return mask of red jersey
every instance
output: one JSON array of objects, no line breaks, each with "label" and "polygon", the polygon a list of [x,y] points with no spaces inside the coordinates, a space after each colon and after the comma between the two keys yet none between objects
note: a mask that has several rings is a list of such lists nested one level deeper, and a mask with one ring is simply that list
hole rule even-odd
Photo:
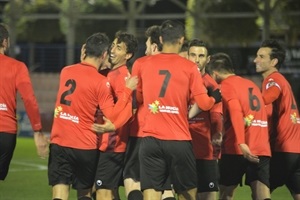
[{"label": "red jersey", "polygon": [[[222,132],[223,123],[222,118],[222,104],[221,102],[216,104],[208,111],[203,111],[196,115],[196,116],[189,120],[189,128],[192,138],[193,148],[196,159],[203,159],[210,160],[215,159],[214,153],[213,146],[211,143],[211,135],[217,132]],[[204,74],[202,78],[203,78],[204,84],[206,88],[211,87],[215,90],[219,88],[218,84],[207,74]],[[217,127],[212,127],[212,121],[211,116],[215,113],[217,113],[220,118],[217,125],[219,130],[215,130],[213,131],[212,129]],[[191,106],[195,103],[192,99]]]},{"label": "red jersey", "polygon": [[[147,110],[142,103],[138,103],[137,101],[137,109],[132,122],[130,125],[130,136],[135,137],[142,137],[143,135],[142,126],[143,128],[144,123],[144,119],[145,115],[147,112]],[[140,80],[141,72],[141,65],[133,65],[132,70],[132,76],[137,76]],[[144,57],[139,59],[146,59],[147,56]]]},{"label": "red jersey", "polygon": [[280,90],[280,94],[278,98],[272,103],[273,110],[271,120],[272,127],[270,127],[270,140],[273,151],[277,152],[281,152],[300,153],[300,122],[299,113],[295,99],[290,85],[283,75],[278,72],[274,72],[264,79],[262,86],[262,94],[264,95],[266,91],[272,87],[276,87]]},{"label": "red jersey", "polygon": [[[100,145],[99,150],[103,151],[118,152],[125,152],[128,139],[129,132],[129,128],[128,121],[126,124],[119,128],[113,133],[106,133],[101,135],[100,138]],[[126,79],[130,74],[126,66],[124,65],[116,69],[114,69],[108,72],[107,77],[112,89],[112,93],[115,101],[116,103],[118,99],[122,95],[125,88],[126,87],[125,82]],[[132,109],[131,107],[126,107],[127,111],[122,112],[122,116],[124,114],[130,114]],[[132,116],[127,116],[130,117]]]},{"label": "red jersey", "polygon": [[19,92],[22,98],[28,116],[33,130],[37,131],[42,129],[41,120],[38,105],[35,97],[30,78],[27,67],[21,62],[0,53],[0,87],[1,85],[0,94],[0,132],[4,132],[14,134],[18,133],[17,132],[16,103],[17,90]]},{"label": "red jersey", "polygon": [[111,88],[107,78],[98,73],[96,68],[88,64],[82,63],[77,64],[65,67],[61,72],[60,77],[60,81],[55,108],[54,119],[51,134],[51,142],[62,146],[80,149],[98,149],[98,139],[96,133],[91,130],[92,125],[95,120],[95,115],[98,107],[108,118],[115,120],[115,114],[120,113],[116,111],[124,109],[128,102],[131,91],[119,99],[118,103],[114,106],[113,97],[111,93]]},{"label": "red jersey", "polygon": [[[148,56],[138,59],[134,62],[134,67],[141,67],[140,78],[137,88],[137,95],[138,101],[142,101],[147,111],[144,118],[143,137],[150,136],[163,140],[191,140],[191,136],[189,132],[187,116],[188,112],[188,104],[191,94],[193,96],[202,95],[207,93],[206,88],[204,87],[202,78],[196,64],[176,54],[168,54],[163,53],[155,55]],[[202,101],[207,104],[210,109],[214,102],[211,98]],[[138,98],[142,96],[142,100]]]},{"label": "red jersey", "polygon": [[271,156],[269,142],[267,120],[267,116],[264,102],[259,88],[251,81],[235,75],[227,78],[221,82],[222,99],[224,119],[224,127],[225,131],[223,139],[222,154],[232,154],[243,155],[238,145],[244,143],[248,145],[252,154],[262,156]]}]

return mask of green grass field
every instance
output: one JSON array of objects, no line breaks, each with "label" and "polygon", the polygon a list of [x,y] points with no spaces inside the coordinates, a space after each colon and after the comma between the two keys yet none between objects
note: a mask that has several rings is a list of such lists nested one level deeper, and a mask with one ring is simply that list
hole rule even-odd
[{"label": "green grass field", "polygon": [[[7,178],[4,182],[0,182],[0,200],[51,200],[51,188],[48,184],[47,173],[47,160],[43,160],[39,158],[36,154],[34,143],[32,138],[23,138],[19,137],[17,143],[16,149],[14,155]],[[272,200],[285,200],[292,199],[288,191],[285,187],[283,187],[276,190],[272,195]],[[250,189],[246,186],[238,187],[235,197],[236,200],[250,200]],[[74,190],[71,190],[70,199],[76,199],[76,196]],[[120,193],[122,200],[126,199],[124,196],[123,188],[120,188]]]}]

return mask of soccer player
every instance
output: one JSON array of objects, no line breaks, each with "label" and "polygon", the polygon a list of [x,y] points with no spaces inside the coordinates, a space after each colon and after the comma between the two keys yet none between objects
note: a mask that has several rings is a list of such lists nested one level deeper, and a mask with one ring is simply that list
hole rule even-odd
[{"label": "soccer player", "polygon": [[[142,127],[144,123],[144,117],[146,109],[142,104],[138,104],[137,109],[134,120],[131,125],[130,136],[128,142],[125,159],[125,166],[123,174],[124,178],[124,182],[126,197],[127,195],[128,200],[143,200],[143,196],[141,191],[140,180],[140,170],[139,153],[138,155],[141,140],[143,136],[142,131]],[[147,37],[146,44],[146,50],[145,52],[146,56],[155,55],[160,53],[162,49],[162,45],[159,40],[160,32],[160,27],[157,25],[153,25],[148,28],[145,33],[146,39]],[[162,199],[166,199],[170,200],[175,198],[172,190],[170,181],[167,181],[165,185],[165,189],[163,193]],[[138,75],[140,70],[136,66],[132,70],[132,75]]]},{"label": "soccer player", "polygon": [[278,70],[283,65],[285,58],[285,49],[275,40],[264,40],[257,52],[257,55],[254,61],[256,65],[256,72],[261,73],[263,78],[262,89],[263,99],[266,105],[270,115],[269,128],[272,156],[270,164],[270,186],[271,192],[282,185],[286,185],[294,199],[300,200],[300,123],[299,112],[290,84]]},{"label": "soccer player", "polygon": [[[219,190],[218,180],[219,178],[219,173],[217,160],[220,153],[218,152],[222,138],[223,125],[222,114],[222,106],[221,102],[214,105],[209,111],[205,111],[201,112],[194,117],[189,120],[189,129],[191,133],[192,139],[193,148],[196,159],[196,163],[198,178],[198,189],[197,191],[199,200],[200,199],[206,200],[204,199],[210,200],[217,199],[217,193]],[[214,90],[219,88],[218,84],[205,72],[205,65],[209,62],[209,58],[207,46],[204,42],[198,39],[194,39],[189,43],[188,52],[188,59],[196,64],[197,64],[199,70],[202,75],[205,87]],[[192,100],[191,107],[194,103]]]},{"label": "soccer player", "polygon": [[179,52],[179,55],[185,58],[188,58],[188,53],[189,41],[187,40],[185,40]]},{"label": "soccer player", "polygon": [[19,92],[21,96],[33,130],[34,132],[34,139],[38,155],[42,158],[46,158],[48,155],[48,140],[41,131],[42,127],[38,105],[34,94],[28,70],[24,63],[16,60],[8,56],[9,42],[9,33],[6,25],[0,23],[0,59],[1,63],[0,72],[0,180],[5,180],[9,170],[9,167],[14,151],[16,145],[17,135],[16,100],[17,92]]},{"label": "soccer player", "polygon": [[222,99],[218,91],[213,94],[214,97],[209,97],[203,83],[203,81],[196,65],[192,62],[178,55],[184,40],[184,27],[180,22],[168,20],[162,23],[160,40],[163,45],[162,53],[156,55],[143,57],[136,60],[133,67],[140,68],[139,82],[136,93],[138,103],[142,103],[147,107],[144,124],[142,128],[143,136],[140,146],[139,155],[140,162],[141,186],[145,200],[154,199],[161,199],[162,192],[164,189],[164,185],[169,175],[175,191],[178,193],[178,198],[196,200],[197,183],[195,159],[192,148],[191,141],[191,137],[188,128],[187,111],[190,95],[194,96],[196,102],[201,110],[208,110],[217,102]]},{"label": "soccer player", "polygon": [[211,56],[210,62],[206,67],[209,73],[220,85],[222,93],[222,101],[224,120],[224,131],[221,160],[219,160],[220,178],[220,199],[225,200],[233,199],[235,189],[242,180],[243,175],[246,174],[246,184],[250,186],[252,191],[252,199],[259,199],[263,200],[270,199],[269,180],[269,162],[271,154],[269,142],[268,131],[267,116],[263,99],[260,90],[254,82],[236,75],[230,58],[227,54],[222,53],[218,53]]},{"label": "soccer player", "polygon": [[[127,123],[117,129],[115,132],[111,133],[102,134],[100,138],[100,148],[99,146],[100,153],[95,180],[96,196],[97,200],[109,200],[113,199],[113,191],[117,191],[120,184],[123,180],[124,157],[129,134],[129,120]],[[134,55],[138,47],[138,41],[134,35],[124,32],[117,32],[110,48],[109,61],[111,65],[111,69],[107,75],[108,80],[111,86],[113,95],[115,102],[121,99],[126,86],[125,81],[130,75],[129,71],[126,64]],[[132,115],[132,107],[128,107],[120,114],[127,115],[128,120]]]},{"label": "soccer player", "polygon": [[64,67],[61,72],[60,77],[60,82],[55,107],[54,118],[51,135],[50,153],[48,167],[48,174],[49,184],[52,185],[52,199],[59,200],[64,200],[68,199],[70,185],[77,190],[77,198],[83,200],[91,199],[91,191],[94,181],[98,158],[98,138],[96,133],[97,127],[94,123],[96,110],[99,108],[107,118],[112,120],[112,127],[117,128],[121,127],[128,119],[127,114],[121,115],[119,114],[127,108],[132,106],[130,99],[132,91],[136,87],[137,79],[133,77],[126,80],[126,88],[116,104],[114,105],[113,97],[111,93],[111,88],[109,83],[105,77],[98,73],[98,68],[105,59],[107,55],[107,50],[109,46],[109,39],[104,33],[96,33],[88,37],[81,51],[81,62],[76,64]]}]

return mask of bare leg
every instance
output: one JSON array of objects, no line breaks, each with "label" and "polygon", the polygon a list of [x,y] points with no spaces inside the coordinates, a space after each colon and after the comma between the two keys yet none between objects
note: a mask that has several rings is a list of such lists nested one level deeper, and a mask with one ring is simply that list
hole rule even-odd
[{"label": "bare leg", "polygon": [[164,190],[164,191],[162,195],[162,199],[168,198],[171,197],[175,197],[175,192],[172,190]]},{"label": "bare leg", "polygon": [[294,200],[300,200],[300,194],[292,194]]},{"label": "bare leg", "polygon": [[59,198],[57,199],[68,200],[70,187],[69,185],[61,184],[57,184],[52,187],[52,199]]},{"label": "bare leg", "polygon": [[140,181],[139,183],[139,181],[135,181],[135,180],[131,178],[127,178],[125,179],[124,180],[124,185],[126,197],[128,198],[129,193],[134,190],[138,190],[141,191]]},{"label": "bare leg", "polygon": [[270,193],[270,189],[263,183],[259,181],[254,181],[249,185],[251,186],[252,194],[252,198],[255,199],[266,199],[271,197]]},{"label": "bare leg", "polygon": [[183,192],[179,192],[178,195],[178,200],[196,200],[197,192],[197,188],[194,188]]},{"label": "bare leg", "polygon": [[232,200],[233,198],[234,193],[235,189],[238,186],[236,185],[232,186],[228,186],[220,185],[220,195],[219,199],[222,200]]},{"label": "bare leg", "polygon": [[197,194],[197,199],[204,200],[217,200],[217,192],[215,191],[213,192],[202,192]]},{"label": "bare leg", "polygon": [[154,190],[155,189],[147,189],[143,191],[144,200],[156,200],[161,199],[162,195],[162,192]]},{"label": "bare leg", "polygon": [[112,200],[113,198],[113,191],[109,189],[105,189],[101,188],[100,190],[99,188],[96,192],[96,199],[99,200]]}]

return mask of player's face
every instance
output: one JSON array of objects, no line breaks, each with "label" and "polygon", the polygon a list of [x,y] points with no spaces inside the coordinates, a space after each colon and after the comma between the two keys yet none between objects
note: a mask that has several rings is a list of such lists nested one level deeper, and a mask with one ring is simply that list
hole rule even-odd
[{"label": "player's face", "polygon": [[149,36],[146,42],[146,48],[145,55],[156,55],[154,54],[158,53],[157,45],[154,43],[151,44],[151,40]]},{"label": "player's face", "polygon": [[274,64],[273,59],[270,58],[271,50],[271,48],[266,47],[262,47],[257,51],[257,55],[255,59],[254,58],[254,62],[256,65],[256,72],[261,73],[265,72],[275,67]]},{"label": "player's face", "polygon": [[116,43],[118,42],[117,39],[115,39],[112,44],[110,50],[109,60],[113,67],[116,66],[120,66],[126,64],[127,58],[128,60],[127,48],[126,44],[124,42]]},{"label": "player's face", "polygon": [[206,65],[208,60],[207,49],[204,47],[193,46],[189,48],[188,59],[193,62],[197,64],[198,67],[201,72],[204,70],[205,66]]}]

